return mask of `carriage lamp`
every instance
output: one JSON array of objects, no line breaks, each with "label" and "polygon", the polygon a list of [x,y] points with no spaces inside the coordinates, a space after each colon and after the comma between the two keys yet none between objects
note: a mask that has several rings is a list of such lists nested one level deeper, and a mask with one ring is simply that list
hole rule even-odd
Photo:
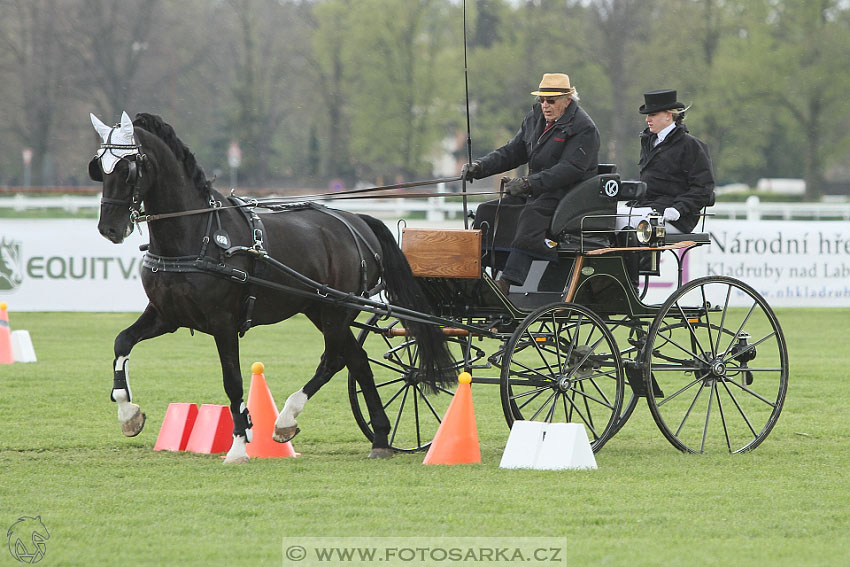
[{"label": "carriage lamp", "polygon": [[666,230],[663,219],[660,215],[651,215],[646,218],[641,220],[637,225],[636,230],[636,238],[641,245],[647,245],[652,246],[663,245],[666,235]]}]

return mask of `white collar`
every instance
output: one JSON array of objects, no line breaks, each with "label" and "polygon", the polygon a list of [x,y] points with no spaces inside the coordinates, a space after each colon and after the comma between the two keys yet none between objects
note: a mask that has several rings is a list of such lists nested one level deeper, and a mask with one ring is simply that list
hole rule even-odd
[{"label": "white collar", "polygon": [[657,140],[655,145],[657,145],[664,141],[668,135],[672,132],[676,125],[675,121],[660,131],[657,135]]}]

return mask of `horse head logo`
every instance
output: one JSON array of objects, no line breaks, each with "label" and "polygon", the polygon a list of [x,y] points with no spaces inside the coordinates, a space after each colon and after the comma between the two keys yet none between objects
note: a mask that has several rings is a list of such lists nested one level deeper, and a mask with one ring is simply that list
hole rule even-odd
[{"label": "horse head logo", "polygon": [[33,564],[38,562],[44,557],[46,550],[46,541],[50,538],[50,534],[41,520],[41,516],[33,517],[24,516],[19,518],[17,522],[12,525],[7,532],[9,551],[16,560],[22,563]]},{"label": "horse head logo", "polygon": [[20,242],[3,238],[0,242],[0,290],[11,290],[19,287],[23,280],[23,271]]}]

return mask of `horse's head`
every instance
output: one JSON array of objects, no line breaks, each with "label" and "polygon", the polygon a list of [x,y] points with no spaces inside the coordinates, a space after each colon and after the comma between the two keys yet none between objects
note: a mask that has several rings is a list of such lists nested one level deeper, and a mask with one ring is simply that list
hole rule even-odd
[{"label": "horse's head", "polygon": [[103,182],[103,191],[98,229],[103,236],[115,243],[121,243],[133,230],[134,222],[140,213],[142,203],[151,181],[151,172],[147,171],[148,159],[135,137],[133,124],[126,112],[123,111],[120,124],[110,127],[90,113],[92,123],[102,140],[100,148],[88,165],[91,180]]}]

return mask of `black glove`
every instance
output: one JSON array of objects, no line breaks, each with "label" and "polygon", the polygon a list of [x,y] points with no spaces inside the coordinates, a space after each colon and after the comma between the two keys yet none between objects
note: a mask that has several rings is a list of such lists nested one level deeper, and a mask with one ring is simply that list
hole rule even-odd
[{"label": "black glove", "polygon": [[516,178],[513,178],[507,181],[504,187],[506,192],[510,195],[516,197],[520,197],[529,194],[531,190],[529,182],[526,177],[520,177]]},{"label": "black glove", "polygon": [[471,182],[475,179],[480,179],[482,175],[483,169],[481,162],[476,160],[463,166],[461,172],[461,177],[467,181]]}]

